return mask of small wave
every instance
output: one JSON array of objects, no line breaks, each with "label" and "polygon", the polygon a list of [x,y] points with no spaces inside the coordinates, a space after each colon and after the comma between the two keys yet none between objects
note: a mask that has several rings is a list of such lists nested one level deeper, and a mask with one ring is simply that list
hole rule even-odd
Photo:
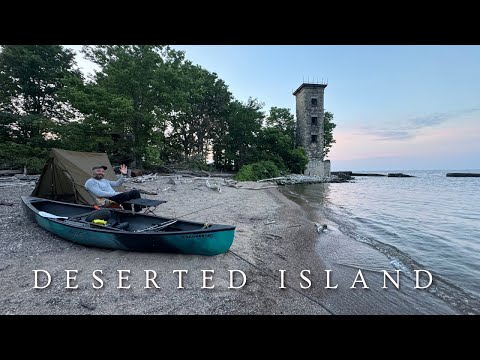
[{"label": "small wave", "polygon": [[[356,216],[347,217],[343,214],[331,208],[323,212],[330,221],[340,223],[339,230],[346,235],[356,240],[371,246],[383,254],[388,258],[389,262],[395,270],[401,270],[403,274],[414,281],[415,279],[415,270],[425,269],[425,266],[418,262],[406,253],[400,250],[395,246],[379,241],[372,237],[365,236],[359,233],[358,226],[354,223],[357,221],[362,224],[371,223],[368,219],[361,218],[360,222]],[[436,281],[426,290],[433,295],[448,303],[453,308],[463,314],[480,314],[480,300],[476,295],[446,279],[436,272],[429,270]],[[387,231],[378,226],[374,226],[382,235],[386,233],[395,237],[399,237],[397,234]]]}]

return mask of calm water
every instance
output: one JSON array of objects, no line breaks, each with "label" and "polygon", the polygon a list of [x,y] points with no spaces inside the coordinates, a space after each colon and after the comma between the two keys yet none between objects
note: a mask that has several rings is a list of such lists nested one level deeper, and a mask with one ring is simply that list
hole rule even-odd
[{"label": "calm water", "polygon": [[443,281],[447,293],[462,292],[480,296],[480,178],[456,178],[446,177],[446,172],[473,172],[480,173],[480,170],[420,171],[397,170],[399,171],[375,171],[375,173],[402,172],[416,177],[412,178],[358,177],[351,183],[300,185],[293,186],[289,189],[306,200],[325,216],[339,225],[341,230],[358,240],[369,243],[387,255],[396,268],[406,270],[411,269],[415,266],[431,271],[435,278],[440,277]]}]

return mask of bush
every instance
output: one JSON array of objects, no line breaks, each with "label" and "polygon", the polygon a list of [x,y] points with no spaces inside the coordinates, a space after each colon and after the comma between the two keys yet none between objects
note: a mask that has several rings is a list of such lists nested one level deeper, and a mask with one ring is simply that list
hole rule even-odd
[{"label": "bush", "polygon": [[285,163],[281,156],[278,154],[274,154],[270,152],[264,151],[260,154],[260,156],[263,160],[261,161],[266,161],[274,163],[280,172],[281,174],[288,173],[289,171],[288,167]]},{"label": "bush", "polygon": [[30,174],[40,174],[48,158],[48,150],[30,146],[23,144],[19,144],[11,142],[0,144],[0,160],[1,158],[0,169],[6,169],[23,170],[24,166],[27,165],[27,172]]},{"label": "bush", "polygon": [[271,178],[279,176],[280,172],[277,166],[271,161],[261,161],[259,162],[242,166],[242,167],[235,177],[235,180],[242,181],[257,181],[262,179]]},{"label": "bush", "polygon": [[30,160],[26,163],[27,167],[27,173],[30,175],[37,174],[41,174],[42,171],[44,167],[47,162],[47,159],[41,158],[30,158]]},{"label": "bush", "polygon": [[196,154],[191,156],[187,159],[183,161],[175,163],[175,168],[181,170],[198,170],[207,171],[209,168],[205,158],[200,154]]},{"label": "bush", "polygon": [[302,174],[305,169],[305,168],[309,161],[305,151],[304,148],[300,147],[289,151],[287,160],[286,158],[285,160],[286,164],[292,173],[297,174]]}]

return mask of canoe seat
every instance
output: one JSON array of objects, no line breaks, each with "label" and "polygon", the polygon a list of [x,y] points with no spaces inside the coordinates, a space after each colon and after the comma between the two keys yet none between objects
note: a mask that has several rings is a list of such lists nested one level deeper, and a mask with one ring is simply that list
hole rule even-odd
[{"label": "canoe seat", "polygon": [[163,200],[159,200],[140,198],[136,198],[138,199],[134,199],[126,201],[125,203],[135,205],[137,205],[143,208],[144,208],[144,214],[146,214],[150,213],[154,215],[155,215],[154,212],[158,206],[162,204],[168,202]]}]

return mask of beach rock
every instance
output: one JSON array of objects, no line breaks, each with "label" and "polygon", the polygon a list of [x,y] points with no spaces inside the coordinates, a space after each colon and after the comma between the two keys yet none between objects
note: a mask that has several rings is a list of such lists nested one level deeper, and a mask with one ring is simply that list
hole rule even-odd
[{"label": "beach rock", "polygon": [[86,298],[80,298],[80,305],[85,308],[89,310],[94,310],[97,306],[96,302],[92,299],[84,297]]},{"label": "beach rock", "polygon": [[135,169],[131,170],[131,172],[130,176],[132,177],[136,177],[144,175],[143,174],[142,170],[138,169]]},{"label": "beach rock", "polygon": [[480,173],[447,173],[446,176],[449,177],[480,177]]},{"label": "beach rock", "polygon": [[352,171],[332,171],[331,174],[332,175],[342,176],[346,175],[350,176],[354,175],[352,173]]},{"label": "beach rock", "polygon": [[391,177],[414,177],[414,176],[401,173],[390,173],[386,176]]},{"label": "beach rock", "polygon": [[386,176],[385,174],[369,173],[354,173],[351,175],[356,176],[374,176],[379,177]]}]

